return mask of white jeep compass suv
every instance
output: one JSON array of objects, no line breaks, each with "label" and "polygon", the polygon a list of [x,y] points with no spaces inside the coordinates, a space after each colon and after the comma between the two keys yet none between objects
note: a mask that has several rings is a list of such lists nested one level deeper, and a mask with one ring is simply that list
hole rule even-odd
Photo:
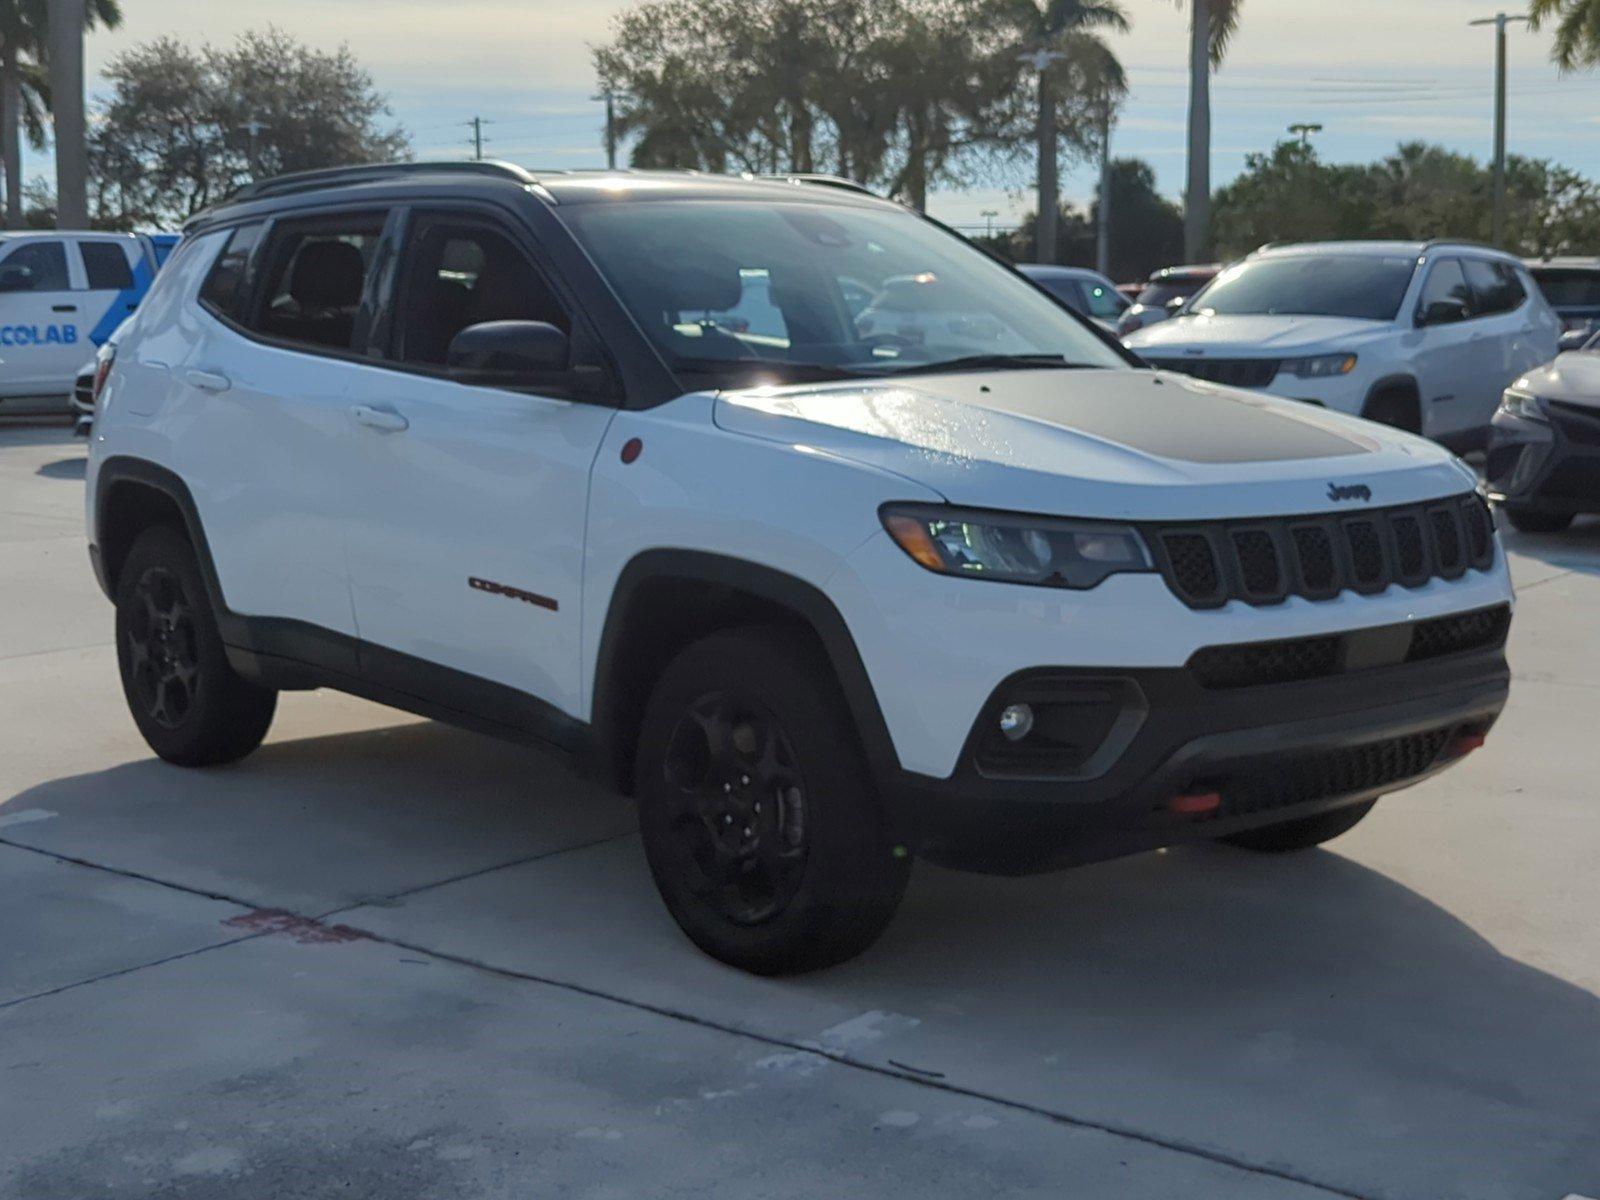
[{"label": "white jeep compass suv", "polygon": [[1442,240],[1438,242],[1346,242],[1269,246],[1226,268],[1172,319],[1128,335],[1126,344],[1152,365],[1224,384],[1251,388],[1362,416],[1429,437],[1459,452],[1482,448],[1503,390],[1517,377],[1555,357],[1561,322],[1519,260],[1487,247]]},{"label": "white jeep compass suv", "polygon": [[[843,185],[660,173],[528,173],[506,164],[424,164],[324,171],[262,183],[197,218],[104,372],[88,470],[91,559],[115,610],[121,680],[137,726],[162,758],[196,767],[241,759],[264,739],[279,690],[331,687],[492,734],[556,749],[638,800],[643,844],[666,907],[708,953],[756,972],[794,971],[838,962],[870,945],[894,913],[915,857],[997,873],[1035,871],[1204,838],[1270,852],[1311,847],[1352,827],[1380,797],[1443,770],[1479,744],[1505,703],[1511,587],[1489,515],[1466,468],[1430,442],[1349,416],[1152,371],[1025,279],[915,213]],[[913,339],[857,326],[861,291],[895,286],[960,316]],[[780,315],[755,332],[731,317],[753,285]]]}]

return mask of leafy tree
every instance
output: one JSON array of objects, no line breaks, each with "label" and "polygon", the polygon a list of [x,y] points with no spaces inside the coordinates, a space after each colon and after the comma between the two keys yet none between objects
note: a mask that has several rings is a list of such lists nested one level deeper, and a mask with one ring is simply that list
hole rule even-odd
[{"label": "leafy tree", "polygon": [[1210,162],[1211,144],[1210,75],[1219,67],[1238,25],[1243,0],[1188,0],[1191,11],[1190,62],[1190,88],[1188,122],[1185,257],[1191,261],[1201,261],[1209,256],[1211,209]]},{"label": "leafy tree", "polygon": [[180,222],[255,178],[306,168],[409,158],[409,141],[403,130],[381,124],[390,109],[346,46],[330,53],[309,48],[279,30],[244,34],[230,47],[190,46],[167,36],[118,55],[104,70],[112,93],[101,105],[90,139],[91,206],[99,221],[123,225],[165,225]]},{"label": "leafy tree", "polygon": [[1600,0],[1530,0],[1529,11],[1532,27],[1538,31],[1553,22],[1555,27],[1552,57],[1565,70],[1600,66]]},{"label": "leafy tree", "polygon": [[[51,101],[44,54],[48,29],[48,0],[0,0],[0,159],[3,163],[6,199],[6,225],[15,228],[25,223],[25,200],[21,169],[20,138],[23,132],[34,149],[44,148]],[[85,10],[85,28],[117,28],[123,18],[118,0],[88,0]]]},{"label": "leafy tree", "polygon": [[[1154,170],[1147,161],[1135,158],[1114,159],[1111,174],[1110,276],[1117,281],[1145,279],[1154,270],[1180,262],[1183,250],[1183,222],[1180,207],[1157,191]],[[1085,213],[1068,204],[1058,210],[1056,248],[1051,261],[1078,266],[1093,266],[1095,255],[1095,234],[1098,224],[1098,201]],[[1028,214],[1016,231],[989,239],[975,239],[1012,261],[1035,261],[1037,214]]]}]

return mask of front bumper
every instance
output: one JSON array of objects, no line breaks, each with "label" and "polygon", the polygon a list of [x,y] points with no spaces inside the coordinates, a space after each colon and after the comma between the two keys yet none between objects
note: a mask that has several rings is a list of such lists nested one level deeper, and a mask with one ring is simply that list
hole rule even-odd
[{"label": "front bumper", "polygon": [[1498,410],[1491,422],[1486,470],[1488,496],[1494,501],[1523,508],[1562,512],[1600,512],[1600,409],[1584,410],[1575,405],[1547,405],[1548,422],[1531,420]]},{"label": "front bumper", "polygon": [[[1277,685],[1207,688],[1193,669],[1051,672],[1063,687],[1092,687],[1129,698],[1137,713],[1134,729],[1112,734],[1114,762],[1088,765],[1078,778],[998,777],[977,751],[984,731],[976,726],[956,772],[946,780],[902,772],[894,801],[903,836],[921,857],[953,867],[1002,874],[1024,874],[1101,860],[1182,842],[1203,840],[1368,800],[1423,780],[1458,761],[1492,727],[1507,699],[1509,676],[1502,641],[1473,652]],[[1195,814],[1173,811],[1177,796],[1219,796],[1215,809]]]}]

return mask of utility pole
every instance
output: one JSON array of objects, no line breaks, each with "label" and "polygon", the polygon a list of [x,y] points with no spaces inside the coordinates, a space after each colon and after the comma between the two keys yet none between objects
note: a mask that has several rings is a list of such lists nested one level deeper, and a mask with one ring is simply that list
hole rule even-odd
[{"label": "utility pole", "polygon": [[247,161],[252,181],[260,175],[257,153],[259,135],[271,127],[257,119],[253,118],[235,127],[239,131],[245,133],[247,137]]},{"label": "utility pole", "polygon": [[590,99],[597,101],[603,101],[605,105],[604,146],[608,169],[615,169],[618,144],[616,129],[615,102],[619,99],[628,99],[625,95],[607,86]]},{"label": "utility pole", "polygon": [[1108,91],[1102,98],[1100,139],[1100,172],[1096,250],[1096,268],[1103,275],[1109,275],[1110,267],[1111,199],[1112,176],[1110,146],[1112,106]]},{"label": "utility pole", "polygon": [[474,160],[482,161],[484,144],[483,125],[494,123],[479,116],[475,116],[465,124],[473,131],[470,140],[473,147]]},{"label": "utility pole", "polygon": [[57,223],[60,228],[79,229],[88,227],[86,127],[84,84],[84,41],[86,17],[86,0],[49,0],[49,73],[53,100],[58,214]]},{"label": "utility pole", "polygon": [[1472,26],[1494,25],[1496,32],[1496,61],[1492,241],[1497,246],[1503,246],[1506,232],[1506,197],[1505,193],[1506,137],[1507,26],[1511,22],[1526,22],[1530,19],[1525,15],[1509,15],[1501,11],[1493,17],[1480,19],[1469,22]]},{"label": "utility pole", "polygon": [[1041,49],[1018,55],[1020,61],[1029,66],[1038,74],[1039,84],[1037,129],[1038,145],[1038,207],[1035,236],[1035,260],[1041,263],[1054,263],[1057,257],[1057,223],[1059,203],[1059,187],[1057,173],[1057,135],[1054,91],[1047,71],[1051,63],[1067,56],[1063,52]]},{"label": "utility pole", "polygon": [[999,215],[999,210],[982,210],[980,214],[986,221],[986,239],[992,239],[994,235],[994,218]]},{"label": "utility pole", "polygon": [[1324,126],[1318,123],[1296,123],[1288,126],[1288,132],[1299,137],[1302,147],[1309,147],[1311,134],[1323,132]]}]

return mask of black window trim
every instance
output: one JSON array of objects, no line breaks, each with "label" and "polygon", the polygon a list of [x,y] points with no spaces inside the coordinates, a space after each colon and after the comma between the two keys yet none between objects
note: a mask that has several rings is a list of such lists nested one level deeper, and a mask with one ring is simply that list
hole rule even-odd
[{"label": "black window trim", "polygon": [[[622,377],[607,345],[572,288],[514,211],[487,202],[457,198],[418,198],[403,205],[404,217],[399,246],[400,259],[392,288],[374,322],[374,329],[382,327],[386,342],[371,345],[372,356],[361,359],[365,365],[409,375],[534,397],[617,408],[628,407]],[[478,223],[508,239],[524,253],[570,317],[574,342],[580,332],[594,348],[604,372],[604,388],[593,391],[558,389],[545,384],[519,385],[465,381],[441,367],[399,360],[400,322],[394,319],[394,311],[411,285],[413,239],[436,217],[455,218],[467,224]]]}]

